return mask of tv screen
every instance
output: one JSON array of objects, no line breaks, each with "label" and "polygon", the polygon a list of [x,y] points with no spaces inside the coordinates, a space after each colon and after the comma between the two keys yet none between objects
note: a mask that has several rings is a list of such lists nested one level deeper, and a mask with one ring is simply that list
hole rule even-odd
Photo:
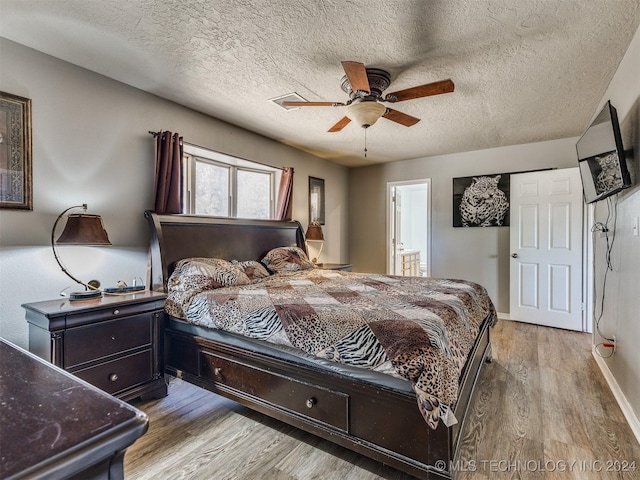
[{"label": "tv screen", "polygon": [[616,110],[609,101],[593,121],[576,144],[579,166],[583,187],[585,202],[592,203],[614,194],[632,185],[626,162]]}]

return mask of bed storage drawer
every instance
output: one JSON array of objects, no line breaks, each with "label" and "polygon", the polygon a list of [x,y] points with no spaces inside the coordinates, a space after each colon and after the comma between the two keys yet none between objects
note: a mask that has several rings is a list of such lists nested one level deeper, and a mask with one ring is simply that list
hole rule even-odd
[{"label": "bed storage drawer", "polygon": [[222,389],[228,388],[248,395],[298,414],[332,426],[346,432],[349,432],[349,395],[334,391],[315,385],[307,384],[284,375],[247,365],[210,353],[200,351],[200,376],[213,381]]}]

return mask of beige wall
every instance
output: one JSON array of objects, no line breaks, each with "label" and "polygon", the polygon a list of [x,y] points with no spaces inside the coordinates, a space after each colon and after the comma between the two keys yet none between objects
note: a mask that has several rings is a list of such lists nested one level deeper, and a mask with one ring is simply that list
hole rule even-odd
[{"label": "beige wall", "polygon": [[432,206],[431,253],[432,277],[462,278],[478,282],[487,288],[499,312],[509,313],[509,227],[457,228],[452,227],[453,203],[453,178],[476,175],[514,172],[548,168],[568,168],[577,166],[575,144],[577,139],[573,138],[433,157],[370,166],[350,170],[349,183],[350,229],[349,242],[352,262],[356,271],[386,272],[386,183],[413,179],[432,178]]},{"label": "beige wall", "polygon": [[102,215],[113,246],[108,248],[63,248],[61,255],[69,270],[82,279],[98,278],[106,286],[113,286],[119,278],[129,281],[135,276],[145,277],[147,229],[143,216],[144,209],[152,209],[153,143],[148,131],[163,129],[180,132],[188,142],[226,153],[278,167],[293,166],[295,170],[293,215],[306,227],[308,220],[308,176],[324,178],[326,191],[326,243],[322,259],[331,262],[348,261],[347,227],[348,223],[347,198],[348,173],[347,169],[112,80],[0,38],[0,90],[32,99],[33,131],[33,169],[34,211],[0,210],[0,336],[23,347],[27,347],[27,327],[21,303],[56,298],[61,290],[71,283],[55,263],[49,244],[51,228],[58,214],[69,206],[87,203],[91,212]]},{"label": "beige wall", "polygon": [[[594,117],[608,99],[616,108],[623,132],[623,142],[627,152],[633,151],[632,163],[636,185],[618,195],[615,241],[612,251],[613,270],[608,272],[604,296],[605,302],[600,328],[604,336],[617,338],[616,354],[604,360],[604,368],[609,370],[614,380],[614,393],[621,394],[623,410],[628,406],[626,414],[640,442],[640,349],[637,344],[640,339],[640,236],[633,236],[633,223],[640,215],[640,28],[632,42],[599,106],[594,112]],[[599,315],[603,294],[603,283],[606,270],[606,239],[594,236],[595,276],[595,314]],[[606,222],[607,202],[601,201],[596,204],[596,221]],[[598,344],[604,340],[594,331],[594,343]],[[603,349],[604,356],[608,354],[607,349]],[[608,227],[612,228],[613,222]]]}]

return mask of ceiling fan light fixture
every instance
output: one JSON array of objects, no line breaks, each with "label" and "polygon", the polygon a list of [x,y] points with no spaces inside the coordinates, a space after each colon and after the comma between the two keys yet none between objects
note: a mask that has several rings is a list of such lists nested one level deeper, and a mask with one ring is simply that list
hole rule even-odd
[{"label": "ceiling fan light fixture", "polygon": [[366,101],[351,104],[347,109],[346,115],[357,124],[364,128],[367,128],[375,123],[386,111],[386,107],[382,104],[375,101]]}]

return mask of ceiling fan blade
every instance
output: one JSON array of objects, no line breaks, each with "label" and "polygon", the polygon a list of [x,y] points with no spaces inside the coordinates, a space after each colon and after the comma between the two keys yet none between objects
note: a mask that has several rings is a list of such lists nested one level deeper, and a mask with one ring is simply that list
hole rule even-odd
[{"label": "ceiling fan blade", "polygon": [[349,117],[345,116],[328,130],[328,132],[338,132],[342,130],[345,126],[351,122],[351,120]]},{"label": "ceiling fan blade", "polygon": [[417,118],[390,108],[387,108],[387,112],[382,116],[387,119],[408,127],[414,125],[421,120]]},{"label": "ceiling fan blade", "polygon": [[370,92],[370,87],[365,66],[361,62],[343,61],[342,65],[353,91],[361,91]]},{"label": "ceiling fan blade", "polygon": [[287,107],[292,107],[313,106],[344,106],[345,104],[341,102],[296,102],[286,101],[281,104]]},{"label": "ceiling fan blade", "polygon": [[451,79],[431,83],[402,90],[388,94],[386,98],[394,97],[399,101],[403,101],[418,98],[452,92],[454,91],[454,84]]}]

